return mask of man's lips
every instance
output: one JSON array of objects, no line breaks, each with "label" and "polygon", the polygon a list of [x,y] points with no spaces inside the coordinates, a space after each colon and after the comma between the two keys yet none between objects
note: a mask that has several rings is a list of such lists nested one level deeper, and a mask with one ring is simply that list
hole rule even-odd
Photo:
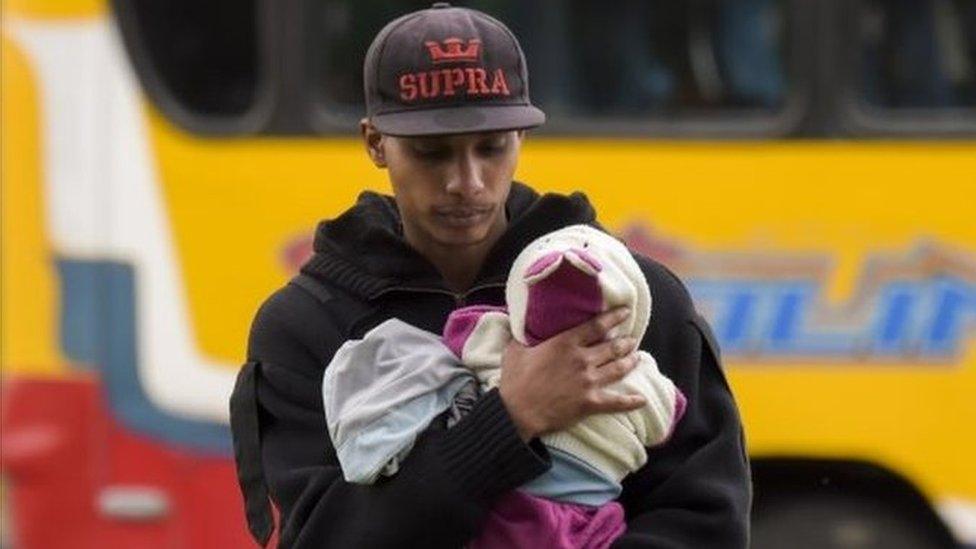
[{"label": "man's lips", "polygon": [[490,212],[493,208],[490,206],[457,206],[453,207],[434,208],[434,212],[438,215],[460,217],[466,217],[485,214]]},{"label": "man's lips", "polygon": [[445,223],[454,226],[471,226],[481,223],[493,209],[492,207],[478,206],[462,206],[460,207],[434,208],[435,215]]}]

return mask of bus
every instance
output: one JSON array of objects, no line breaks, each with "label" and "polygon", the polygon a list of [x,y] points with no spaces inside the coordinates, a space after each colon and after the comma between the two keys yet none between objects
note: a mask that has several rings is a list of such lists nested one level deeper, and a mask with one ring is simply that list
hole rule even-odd
[{"label": "bus", "polygon": [[[969,0],[712,0],[621,0],[614,11],[580,0],[473,0],[461,3],[499,16],[522,38],[533,77],[532,93],[550,120],[527,139],[517,177],[542,191],[585,191],[607,227],[635,249],[666,264],[682,278],[721,342],[723,366],[743,417],[754,477],[753,547],[976,547],[976,90],[976,3]],[[357,135],[363,54],[374,33],[392,17],[427,5],[413,0],[212,0],[2,0],[2,364],[0,462],[3,547],[250,547],[232,459],[227,403],[256,307],[309,257],[314,224],[344,210],[363,189],[389,192],[384,175],[370,165]]]}]

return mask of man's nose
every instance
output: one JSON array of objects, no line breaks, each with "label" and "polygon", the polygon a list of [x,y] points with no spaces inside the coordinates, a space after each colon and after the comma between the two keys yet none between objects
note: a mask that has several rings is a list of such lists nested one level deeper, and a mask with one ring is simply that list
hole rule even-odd
[{"label": "man's nose", "polygon": [[485,185],[479,163],[472,153],[459,154],[455,163],[447,185],[447,191],[451,193],[463,194],[467,195],[480,193],[485,189]]}]

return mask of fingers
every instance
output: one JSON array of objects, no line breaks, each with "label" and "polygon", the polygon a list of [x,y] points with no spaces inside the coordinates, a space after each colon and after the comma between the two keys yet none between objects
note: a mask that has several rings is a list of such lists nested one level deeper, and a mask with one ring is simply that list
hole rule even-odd
[{"label": "fingers", "polygon": [[607,414],[629,412],[640,408],[646,406],[647,402],[645,398],[638,394],[621,394],[609,392],[604,390],[597,393],[589,402],[587,414]]},{"label": "fingers", "polygon": [[617,382],[623,379],[637,366],[639,359],[637,353],[631,353],[615,360],[609,362],[593,370],[593,380],[595,385],[601,388]]},{"label": "fingers", "polygon": [[590,414],[626,412],[641,408],[647,404],[646,398],[638,394],[621,394],[606,390],[605,388],[625,378],[639,363],[638,353],[630,351],[630,353],[591,370],[591,379],[594,387],[590,392],[587,409]]},{"label": "fingers", "polygon": [[626,320],[630,315],[630,309],[626,307],[619,307],[600,314],[589,321],[568,331],[578,342],[586,346],[589,346],[606,340],[612,329]]},{"label": "fingers", "polygon": [[625,357],[637,349],[638,342],[634,337],[625,336],[604,341],[587,348],[587,361],[589,365],[600,367],[614,360]]}]

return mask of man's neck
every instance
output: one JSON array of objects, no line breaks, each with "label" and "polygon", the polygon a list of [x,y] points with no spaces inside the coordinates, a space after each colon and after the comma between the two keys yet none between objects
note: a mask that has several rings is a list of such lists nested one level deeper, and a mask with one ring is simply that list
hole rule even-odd
[{"label": "man's neck", "polygon": [[417,237],[405,226],[404,236],[408,243],[428,259],[442,275],[449,289],[457,293],[462,293],[468,290],[473,284],[494,244],[498,241],[507,227],[507,221],[503,218],[489,233],[483,241],[475,244],[464,246],[444,246],[432,241]]},{"label": "man's neck", "polygon": [[472,286],[485,260],[490,249],[490,243],[480,243],[475,246],[471,246],[460,249],[436,247],[440,249],[421,251],[430,260],[442,275],[449,289],[457,293],[463,293]]}]

